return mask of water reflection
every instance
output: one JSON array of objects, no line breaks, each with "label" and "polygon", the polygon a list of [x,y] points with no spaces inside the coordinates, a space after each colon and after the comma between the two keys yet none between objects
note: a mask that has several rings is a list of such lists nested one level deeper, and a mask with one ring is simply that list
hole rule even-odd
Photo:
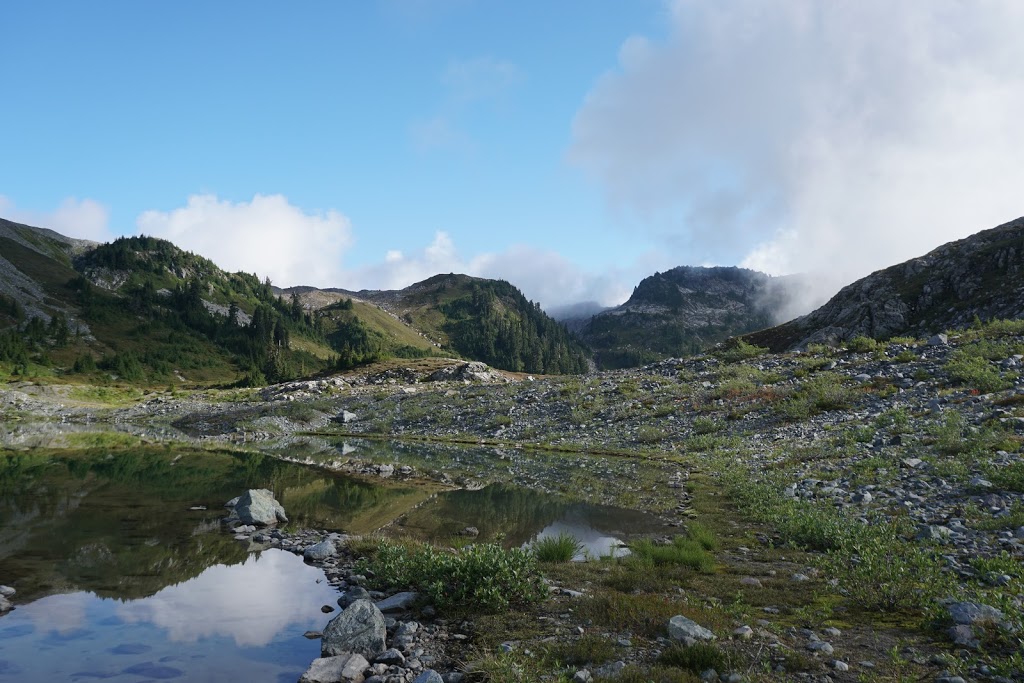
[{"label": "water reflection", "polygon": [[544,528],[530,541],[523,546],[527,546],[534,542],[551,537],[557,537],[562,534],[568,534],[574,537],[583,548],[573,557],[574,562],[603,557],[622,557],[629,554],[629,550],[625,546],[623,540],[600,531],[585,523],[580,521],[560,520]]},{"label": "water reflection", "polygon": [[213,565],[192,580],[163,589],[151,597],[125,601],[106,598],[83,592],[51,596],[24,605],[0,619],[0,681],[26,683],[60,680],[81,681],[123,676],[200,681],[240,680],[271,683],[281,680],[296,680],[319,651],[319,643],[301,637],[306,630],[322,628],[328,619],[318,608],[335,600],[337,592],[325,582],[322,572],[289,553],[270,549],[235,566]]},{"label": "water reflection", "polygon": [[438,494],[398,520],[393,533],[438,542],[447,542],[470,526],[478,530],[478,541],[498,541],[509,547],[527,544],[552,528],[566,530],[587,544],[594,556],[610,554],[613,546],[629,536],[663,530],[663,523],[651,515],[639,511],[572,501],[561,497],[517,487],[494,484],[477,491],[451,491]]},{"label": "water reflection", "polygon": [[191,581],[165,588],[149,598],[125,603],[117,609],[117,616],[127,623],[147,622],[166,628],[169,639],[180,642],[194,642],[201,638],[212,636],[229,637],[239,646],[261,647],[266,645],[296,619],[296,605],[320,605],[331,601],[334,591],[315,583],[324,576],[320,570],[304,564],[288,552],[268,551],[258,555],[253,555],[240,565],[211,567]]}]

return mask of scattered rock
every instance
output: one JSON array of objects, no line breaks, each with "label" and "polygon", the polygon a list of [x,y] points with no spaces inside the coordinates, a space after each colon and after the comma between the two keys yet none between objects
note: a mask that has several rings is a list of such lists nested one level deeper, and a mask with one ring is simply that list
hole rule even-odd
[{"label": "scattered rock", "polygon": [[364,671],[368,668],[369,664],[365,658],[359,654],[346,653],[335,656],[324,657],[315,659],[300,679],[298,683],[337,683],[341,682],[364,683]]},{"label": "scattered rock", "polygon": [[668,632],[670,637],[674,640],[679,641],[689,646],[701,641],[708,641],[715,640],[716,636],[709,630],[693,621],[681,615],[677,615],[670,619],[668,625]]}]

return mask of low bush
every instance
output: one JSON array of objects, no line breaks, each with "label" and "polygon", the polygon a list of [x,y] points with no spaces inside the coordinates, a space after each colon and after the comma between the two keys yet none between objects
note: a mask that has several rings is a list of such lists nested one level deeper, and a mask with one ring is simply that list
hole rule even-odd
[{"label": "low bush", "polygon": [[768,352],[767,348],[755,346],[748,343],[739,338],[733,338],[726,342],[721,349],[714,354],[721,362],[732,363],[750,359],[764,354]]},{"label": "low bush", "polygon": [[945,368],[952,380],[956,383],[977,390],[982,393],[990,393],[1008,388],[1013,384],[1011,380],[1002,376],[998,369],[987,359],[983,356],[968,354],[962,349],[954,353],[952,358],[946,363]]},{"label": "low bush", "polygon": [[699,673],[709,669],[714,669],[721,672],[726,668],[726,658],[723,652],[716,645],[704,643],[697,643],[691,646],[687,646],[678,644],[670,646],[659,655],[657,663]]},{"label": "low bush", "polygon": [[426,594],[439,609],[452,608],[490,612],[506,610],[513,606],[542,601],[547,595],[533,552],[516,548],[505,549],[495,544],[472,545],[456,551],[442,550],[423,544],[397,544],[386,542],[381,544],[373,557],[359,561],[358,572],[373,571],[373,583],[381,588],[390,587],[412,588]]},{"label": "low bush", "polygon": [[872,338],[863,335],[855,337],[847,342],[846,346],[851,351],[861,353],[874,352],[880,347],[879,342]]}]

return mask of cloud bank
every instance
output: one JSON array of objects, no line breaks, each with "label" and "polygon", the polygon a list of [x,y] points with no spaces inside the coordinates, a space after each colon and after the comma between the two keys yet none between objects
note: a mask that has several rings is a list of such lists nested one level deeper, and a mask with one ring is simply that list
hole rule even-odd
[{"label": "cloud bank", "polygon": [[568,158],[601,184],[612,208],[638,215],[685,262],[735,262],[772,273],[817,272],[823,275],[813,298],[820,300],[854,278],[925,252],[939,245],[1024,214],[1024,168],[1018,153],[1024,146],[1024,45],[1015,30],[1024,22],[1024,4],[1011,0],[966,3],[955,0],[836,0],[736,1],[678,0],[668,6],[669,35],[661,41],[634,36],[621,45],[618,69],[603,76],[586,98],[573,123]]},{"label": "cloud bank", "polygon": [[350,220],[335,210],[318,213],[308,213],[293,205],[283,195],[257,195],[249,202],[230,202],[209,194],[190,196],[185,207],[165,212],[152,210],[142,213],[137,220],[138,233],[168,239],[178,246],[209,258],[225,270],[253,272],[283,286],[302,284],[324,287],[337,286],[344,253],[352,243]]},{"label": "cloud bank", "polygon": [[73,197],[64,199],[54,211],[32,211],[18,208],[12,200],[0,194],[0,216],[12,221],[36,227],[48,228],[66,236],[100,242],[109,241],[115,237],[109,227],[109,209],[99,202],[88,198],[79,200]]},{"label": "cloud bank", "polygon": [[389,251],[382,262],[356,270],[348,278],[359,283],[360,288],[375,289],[398,289],[440,273],[461,273],[481,277],[507,280],[520,289],[529,299],[541,302],[546,308],[593,299],[605,305],[615,305],[627,299],[633,285],[623,285],[632,275],[625,268],[597,273],[586,271],[556,252],[523,244],[515,245],[501,252],[485,252],[466,258],[460,255],[452,237],[444,231],[438,231],[429,245],[411,253],[394,250]]}]

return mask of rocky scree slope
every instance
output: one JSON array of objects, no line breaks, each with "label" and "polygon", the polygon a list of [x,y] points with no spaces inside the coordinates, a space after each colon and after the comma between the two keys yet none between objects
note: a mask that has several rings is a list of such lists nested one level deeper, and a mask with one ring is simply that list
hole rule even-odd
[{"label": "rocky scree slope", "polygon": [[807,315],[773,328],[747,335],[748,342],[777,351],[803,347],[811,343],[835,343],[861,336],[880,339],[901,335],[917,336],[930,331],[967,327],[974,319],[1016,319],[1024,316],[1024,217],[960,240],[948,243],[925,255],[874,273],[845,287],[823,306]]},{"label": "rocky scree slope", "polygon": [[785,302],[785,290],[793,278],[774,278],[752,270],[733,267],[677,267],[663,273],[656,273],[640,282],[627,302],[619,306],[599,313],[581,326],[580,335],[594,350],[599,366],[605,369],[635,366],[661,358],[698,353],[729,337],[764,328],[774,323]]}]

